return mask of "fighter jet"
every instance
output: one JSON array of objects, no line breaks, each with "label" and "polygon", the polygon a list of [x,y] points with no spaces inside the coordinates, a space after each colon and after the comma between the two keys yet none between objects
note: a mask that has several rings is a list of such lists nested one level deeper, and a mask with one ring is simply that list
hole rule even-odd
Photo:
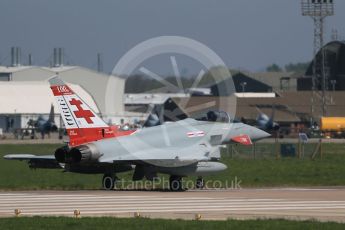
[{"label": "fighter jet", "polygon": [[149,106],[151,107],[150,112],[146,120],[143,125],[143,127],[151,127],[160,125],[166,122],[172,122],[182,120],[188,118],[188,115],[173,99],[169,98],[162,104],[158,104],[152,105]]},{"label": "fighter jet", "polygon": [[39,116],[37,120],[30,119],[27,124],[28,124],[28,127],[33,127],[31,128],[35,131],[39,131],[41,134],[41,138],[44,139],[45,134],[50,135],[50,132],[56,132],[58,128],[57,127],[54,120],[54,107],[52,104],[50,112],[49,117],[50,118],[46,119],[42,116]]},{"label": "fighter jet", "polygon": [[262,112],[257,108],[260,114],[258,116],[256,120],[257,124],[257,127],[267,132],[275,132],[279,131],[280,127],[278,123],[276,122],[274,122],[275,108],[274,106],[272,109],[272,113],[271,117]]},{"label": "fighter jet", "polygon": [[116,174],[134,169],[133,180],[150,179],[156,178],[158,173],[170,174],[169,185],[171,191],[183,191],[182,178],[193,175],[198,177],[197,186],[203,187],[203,176],[224,171],[228,167],[220,161],[220,146],[229,143],[240,143],[246,145],[252,144],[252,142],[269,136],[269,134],[256,128],[242,123],[218,122],[188,118],[174,122],[164,123],[158,126],[143,128],[131,133],[116,135],[111,130],[97,114],[58,77],[54,77],[50,79],[51,88],[60,108],[61,115],[66,127],[70,140],[68,145],[58,148],[53,155],[40,156],[20,154],[11,154],[4,157],[5,159],[28,160],[30,167],[61,168],[68,172],[81,173],[103,174],[102,185],[104,189],[109,190],[113,189],[117,179]]}]

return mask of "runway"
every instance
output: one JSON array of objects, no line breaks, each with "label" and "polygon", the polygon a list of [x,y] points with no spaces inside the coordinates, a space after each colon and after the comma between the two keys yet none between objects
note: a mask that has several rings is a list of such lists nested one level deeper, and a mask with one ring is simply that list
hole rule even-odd
[{"label": "runway", "polygon": [[194,219],[196,214],[201,214],[201,219],[221,219],[234,218],[238,219],[257,218],[282,218],[303,220],[308,219],[316,219],[322,221],[330,221],[345,222],[345,189],[341,188],[303,189],[290,189],[250,189],[228,190],[209,190],[178,192],[146,191],[56,191],[0,192],[0,217],[14,216],[14,209],[20,209],[22,216],[44,215],[49,216],[73,216],[74,210],[79,210],[82,216],[102,216],[133,217],[136,212],[145,217],[158,218],[173,218]]}]

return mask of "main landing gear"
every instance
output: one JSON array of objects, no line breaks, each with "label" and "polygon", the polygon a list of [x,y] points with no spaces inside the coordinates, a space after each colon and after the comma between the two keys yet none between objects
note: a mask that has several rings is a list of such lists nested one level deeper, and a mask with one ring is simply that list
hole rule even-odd
[{"label": "main landing gear", "polygon": [[200,189],[204,188],[205,184],[204,186],[204,179],[202,177],[198,177],[198,179],[196,181],[196,186],[195,184],[196,189]]},{"label": "main landing gear", "polygon": [[182,177],[178,176],[171,175],[169,179],[169,186],[171,191],[181,191],[183,190],[182,181]]},{"label": "main landing gear", "polygon": [[114,174],[104,174],[102,181],[102,185],[103,189],[108,190],[113,190],[116,182],[117,178]]}]

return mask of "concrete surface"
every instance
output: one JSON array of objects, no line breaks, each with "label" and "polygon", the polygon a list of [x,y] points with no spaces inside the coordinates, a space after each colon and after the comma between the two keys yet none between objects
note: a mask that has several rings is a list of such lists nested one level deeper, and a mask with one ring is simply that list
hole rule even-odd
[{"label": "concrete surface", "polygon": [[229,218],[242,219],[265,218],[282,218],[299,220],[312,219],[323,221],[330,221],[345,222],[345,188],[283,188],[279,189],[250,189],[228,190],[193,190],[182,192],[154,191],[99,191],[95,190],[85,191],[26,191],[0,192],[0,217],[14,216],[14,209],[20,209],[23,216],[43,215],[56,216],[72,216],[75,209],[79,210],[82,216],[102,216],[133,217],[135,212],[139,212],[141,216],[155,218],[173,218],[194,219],[196,214],[201,214],[201,219],[225,219]]}]

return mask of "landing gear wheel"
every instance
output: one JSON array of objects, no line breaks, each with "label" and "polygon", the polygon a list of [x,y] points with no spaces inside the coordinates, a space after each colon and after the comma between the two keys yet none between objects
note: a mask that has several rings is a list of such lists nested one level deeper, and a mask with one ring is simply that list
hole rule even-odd
[{"label": "landing gear wheel", "polygon": [[172,191],[181,191],[183,190],[182,185],[182,178],[179,176],[170,176],[169,183],[171,192]]},{"label": "landing gear wheel", "polygon": [[102,185],[105,190],[113,190],[115,185],[116,179],[116,177],[114,175],[110,174],[105,174],[103,177],[102,181]]},{"label": "landing gear wheel", "polygon": [[200,177],[196,180],[196,189],[200,189],[204,188],[204,179]]}]

